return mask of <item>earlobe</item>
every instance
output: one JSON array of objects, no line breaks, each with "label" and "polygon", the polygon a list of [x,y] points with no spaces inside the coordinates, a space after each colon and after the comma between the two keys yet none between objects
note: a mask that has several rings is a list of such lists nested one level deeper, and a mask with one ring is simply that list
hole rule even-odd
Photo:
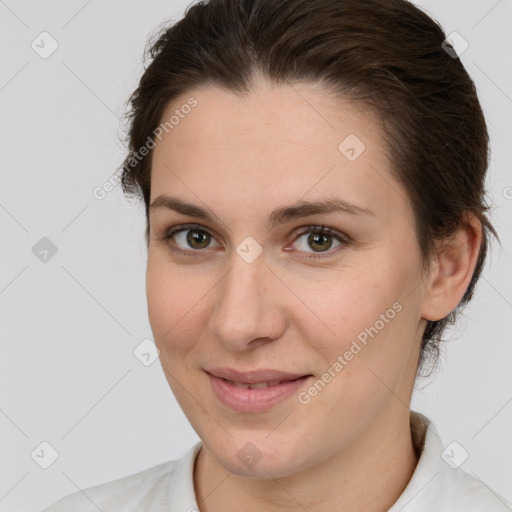
[{"label": "earlobe", "polygon": [[453,235],[442,243],[438,253],[438,258],[429,277],[422,313],[422,317],[427,320],[434,321],[444,318],[455,309],[462,299],[471,281],[478,258],[482,239],[482,227],[480,222],[473,214],[469,214],[466,223]]}]

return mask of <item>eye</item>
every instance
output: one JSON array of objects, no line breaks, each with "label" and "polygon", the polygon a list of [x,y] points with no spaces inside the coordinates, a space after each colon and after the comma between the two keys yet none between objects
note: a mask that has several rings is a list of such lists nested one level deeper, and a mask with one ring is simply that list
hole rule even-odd
[{"label": "eye", "polygon": [[[176,249],[170,245],[171,251],[182,253],[186,253],[186,250],[192,248],[196,253],[203,249],[207,248],[214,239],[212,235],[207,231],[203,229],[200,225],[189,225],[187,226],[180,226],[170,232],[163,237],[162,241],[172,240],[180,248]],[[191,254],[191,256],[196,256],[196,254]]]},{"label": "eye", "polygon": [[[211,248],[211,243],[216,240],[211,233],[198,224],[177,226],[162,237],[161,241],[166,241],[170,240],[174,243],[169,244],[171,251],[183,254],[192,257],[199,256],[203,249]],[[338,243],[337,247],[344,245],[348,245],[350,241],[349,237],[335,230],[322,226],[307,226],[301,229],[295,241],[296,242],[306,235],[310,235],[302,243],[299,252],[307,252],[308,247],[315,249],[312,253],[304,257],[307,259],[327,257],[336,251],[330,250],[333,244],[332,239],[334,238]],[[321,253],[328,253],[326,256],[316,255]]]},{"label": "eye", "polygon": [[[331,255],[331,253],[336,251],[330,251],[333,237],[338,242],[338,246],[349,244],[349,238],[345,235],[329,228],[324,227],[323,224],[320,226],[307,226],[299,233],[298,240],[306,235],[309,235],[302,244],[302,248],[301,251],[307,252],[306,248],[314,248],[313,253],[323,253],[328,252],[327,256]],[[305,256],[307,259],[327,257],[313,254]]]}]

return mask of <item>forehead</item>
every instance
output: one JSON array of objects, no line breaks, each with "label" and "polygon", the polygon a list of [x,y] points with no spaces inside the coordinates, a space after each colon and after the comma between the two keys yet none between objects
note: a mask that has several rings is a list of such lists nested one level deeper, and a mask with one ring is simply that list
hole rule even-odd
[{"label": "forehead", "polygon": [[[337,152],[339,143],[346,135],[353,134],[365,139],[372,146],[381,146],[380,131],[375,127],[380,123],[377,115],[363,104],[337,97],[317,84],[278,85],[267,82],[256,82],[249,93],[239,94],[215,85],[193,90],[174,99],[164,110],[161,117],[162,124],[173,117],[176,124],[169,132],[177,145],[186,146],[191,144],[195,146],[200,142],[220,148],[225,145],[232,146],[242,143],[246,150],[261,143],[268,144],[302,143],[304,150],[330,150]],[[197,104],[192,108],[186,107],[192,97]],[[177,116],[182,110],[188,113]],[[234,139],[226,139],[227,133]]]},{"label": "forehead", "polygon": [[[401,200],[406,214],[407,200],[401,185],[391,177],[378,118],[374,113],[347,100],[340,100],[318,86],[310,84],[274,85],[259,82],[249,94],[240,95],[213,85],[184,94],[167,106],[161,118],[163,124],[174,115],[179,117],[179,122],[157,141],[152,160],[151,200],[165,192],[197,203],[202,197],[206,203],[231,202],[233,209],[261,205],[281,206],[303,200],[315,200],[335,195],[364,208],[386,211]],[[192,97],[197,104],[192,108],[183,108]]]}]

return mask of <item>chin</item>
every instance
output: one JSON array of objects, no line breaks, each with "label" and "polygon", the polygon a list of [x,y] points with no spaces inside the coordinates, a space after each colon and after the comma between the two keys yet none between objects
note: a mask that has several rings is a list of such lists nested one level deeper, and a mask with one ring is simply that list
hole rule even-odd
[{"label": "chin", "polygon": [[[245,432],[238,436],[230,437],[226,440],[226,447],[219,443],[214,443],[215,449],[210,451],[218,463],[226,470],[240,477],[262,479],[282,478],[296,473],[314,464],[304,449],[304,443],[300,443],[301,446],[295,446],[293,442],[285,444],[277,438],[273,440],[267,439],[268,433],[261,435],[252,435]],[[204,445],[209,446],[208,442],[203,441]]]}]

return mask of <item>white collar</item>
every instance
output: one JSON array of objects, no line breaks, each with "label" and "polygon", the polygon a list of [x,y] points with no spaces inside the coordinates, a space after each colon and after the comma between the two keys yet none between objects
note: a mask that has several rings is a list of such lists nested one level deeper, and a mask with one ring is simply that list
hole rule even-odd
[{"label": "white collar", "polygon": [[[388,512],[495,512],[503,512],[512,511],[512,504],[487,487],[483,482],[465,472],[461,468],[453,469],[442,457],[443,447],[439,434],[431,421],[419,412],[410,411],[411,431],[415,448],[420,456],[414,472],[406,488]],[[194,492],[193,473],[195,459],[203,443],[199,441],[189,448],[176,465],[168,487],[169,509],[173,512],[199,512]],[[448,448],[448,456],[453,455],[453,448]],[[457,451],[457,445],[453,445]]]}]

